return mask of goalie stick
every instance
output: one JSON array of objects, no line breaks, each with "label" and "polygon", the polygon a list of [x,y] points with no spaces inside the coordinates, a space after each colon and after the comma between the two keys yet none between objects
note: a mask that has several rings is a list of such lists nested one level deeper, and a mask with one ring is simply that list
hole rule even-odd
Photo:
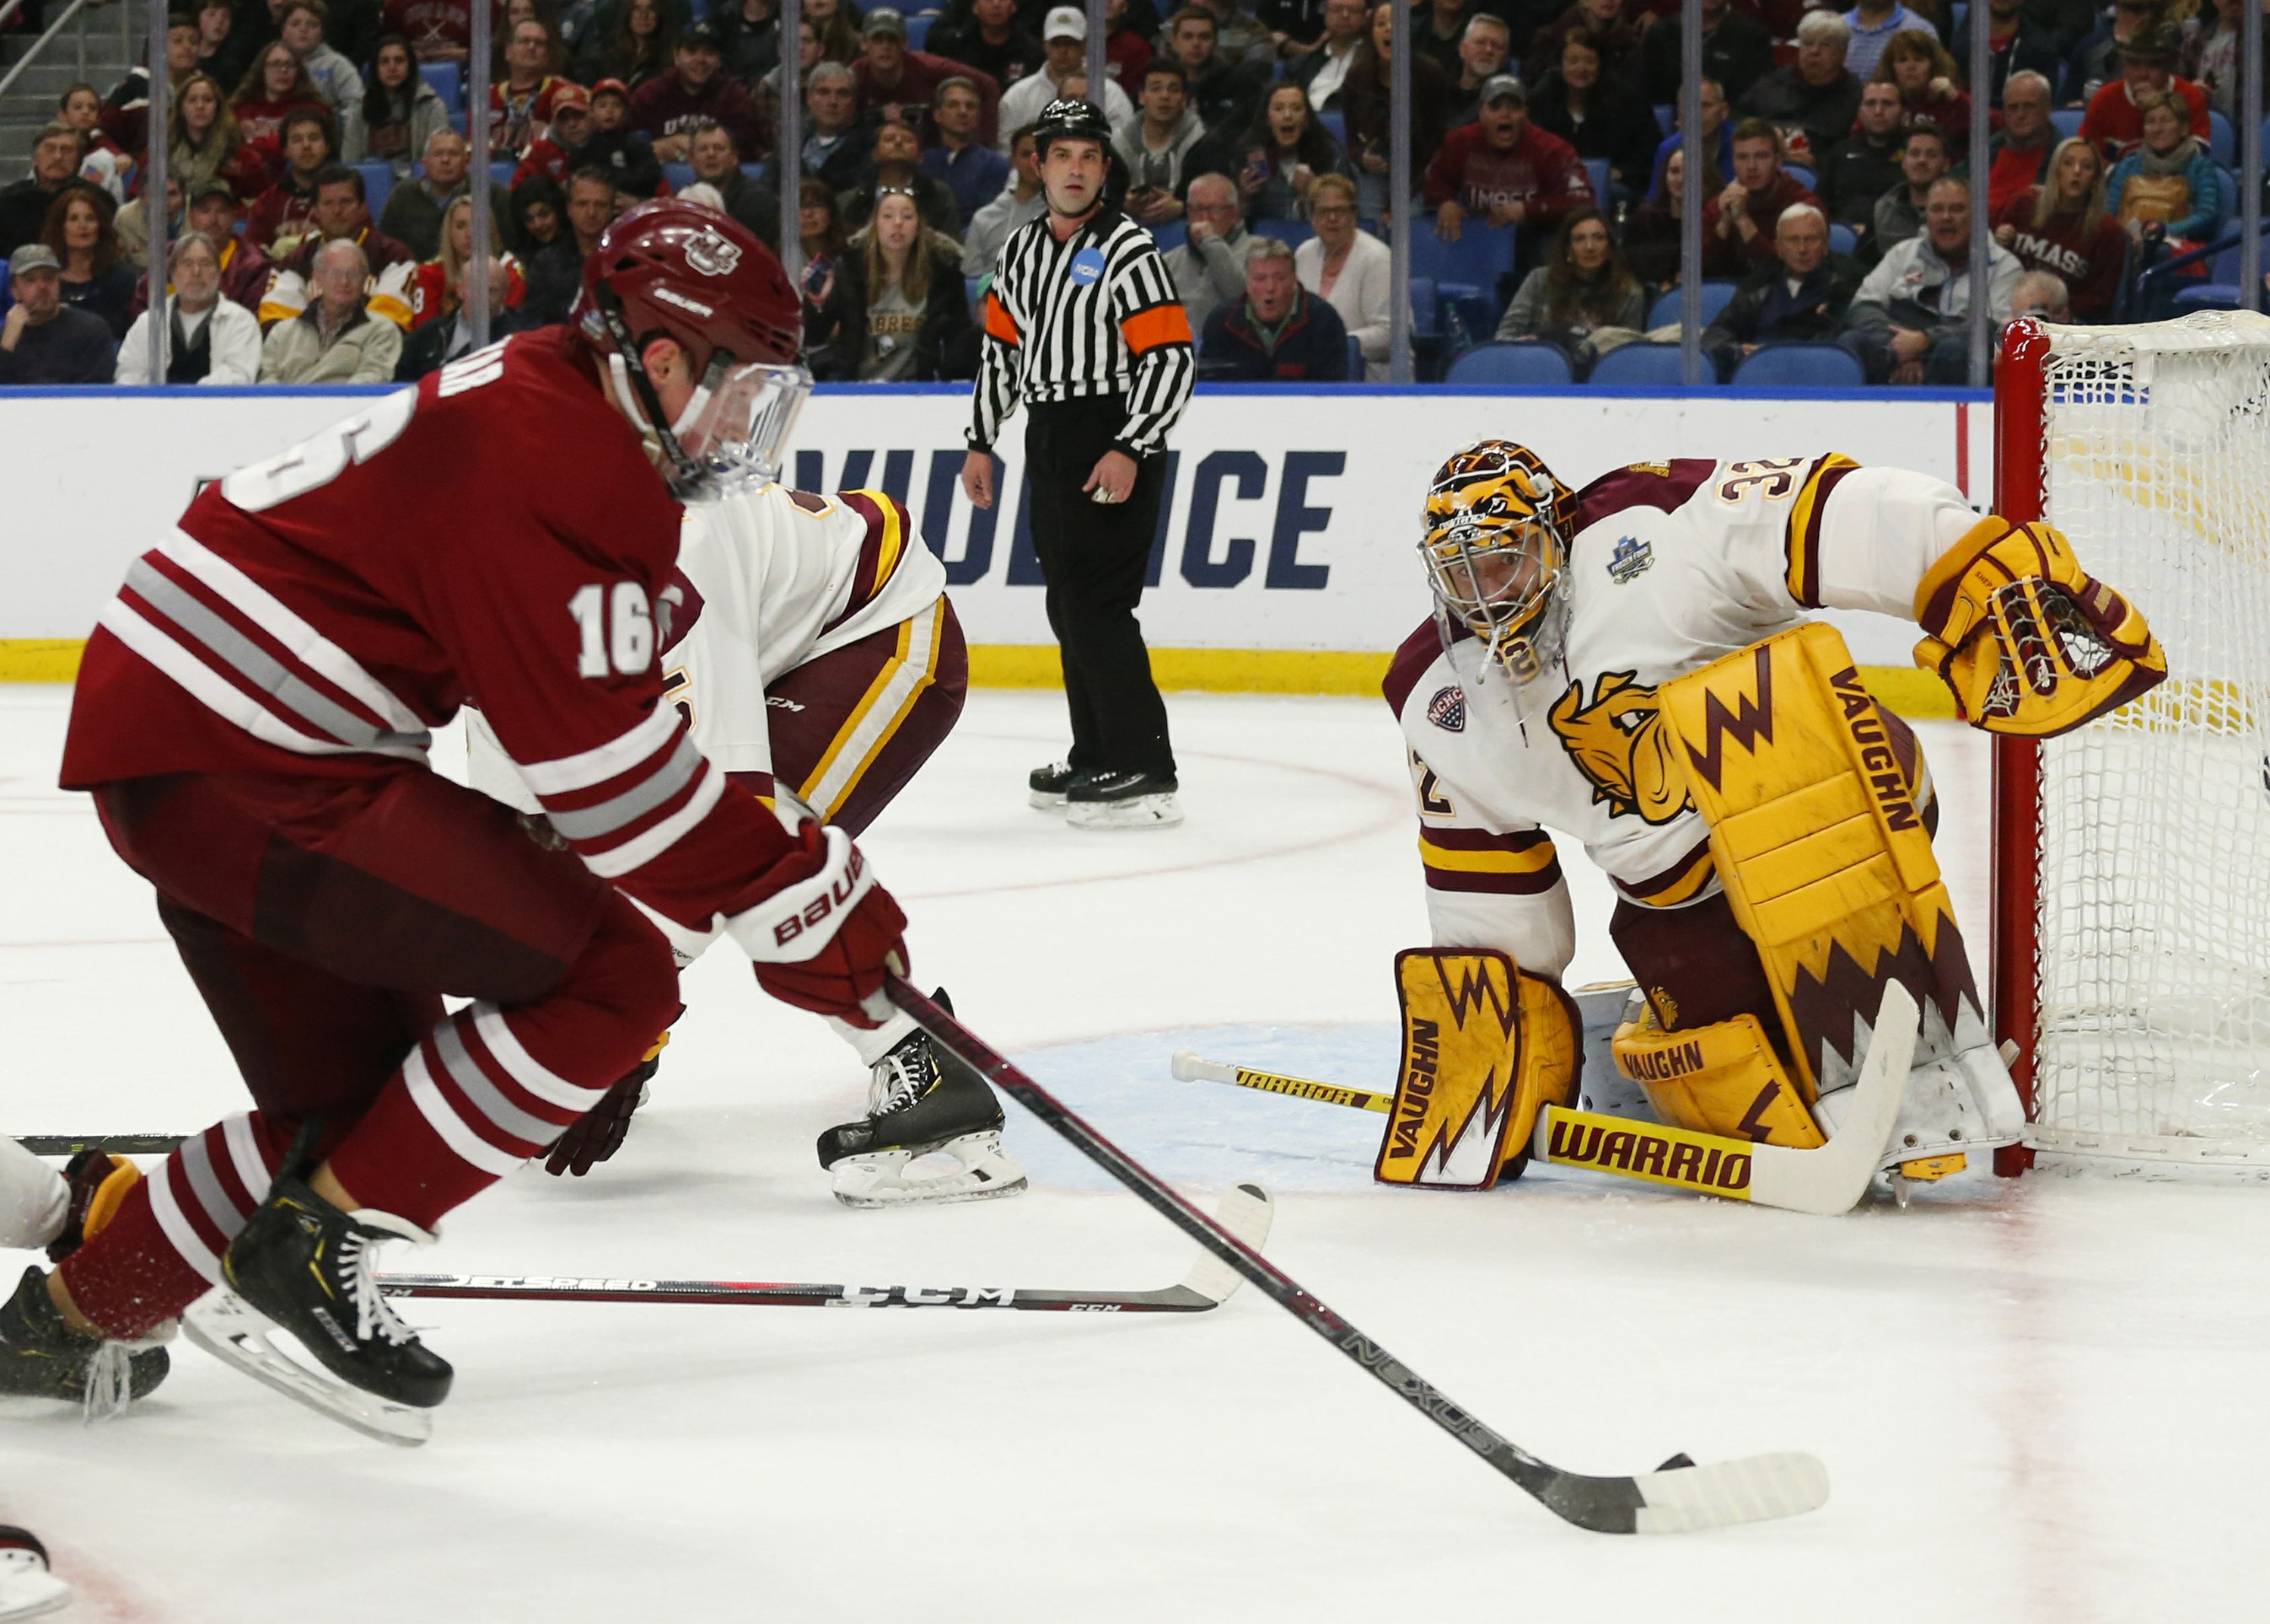
[{"label": "goalie stick", "polygon": [[1686,1531],[1803,1514],[1826,1502],[1829,1488],[1826,1470],[1814,1457],[1792,1451],[1699,1466],[1678,1454],[1651,1473],[1602,1478],[1571,1472],[1530,1454],[1473,1416],[1247,1245],[1210,1220],[900,976],[886,979],[886,995],[948,1051],[1018,1101],[1177,1227],[1556,1515],[1589,1531],[1615,1533]]},{"label": "goalie stick", "polygon": [[[1637,1181],[1816,1215],[1843,1215],[1859,1203],[1881,1165],[1895,1127],[1916,1036],[1913,998],[1895,985],[1888,993],[1847,1118],[1827,1144],[1808,1149],[1761,1144],[1551,1104],[1539,1110],[1530,1152],[1537,1164],[1570,1166]],[[1205,1060],[1188,1050],[1174,1054],[1170,1068],[1176,1079],[1212,1081],[1375,1112],[1392,1113],[1393,1095]],[[1891,992],[1898,991],[1902,1006],[1894,1008]]]},{"label": "goalie stick", "polygon": [[[968,1287],[870,1287],[691,1279],[438,1274],[387,1274],[379,1276],[380,1288],[389,1296],[434,1299],[551,1301],[868,1308],[938,1308],[1116,1313],[1198,1312],[1219,1307],[1242,1283],[1237,1274],[1210,1254],[1202,1254],[1179,1283],[1153,1290],[1126,1291]],[[1226,1191],[1217,1206],[1216,1222],[1257,1252],[1265,1244],[1273,1215],[1273,1200],[1264,1187],[1248,1181]]]}]

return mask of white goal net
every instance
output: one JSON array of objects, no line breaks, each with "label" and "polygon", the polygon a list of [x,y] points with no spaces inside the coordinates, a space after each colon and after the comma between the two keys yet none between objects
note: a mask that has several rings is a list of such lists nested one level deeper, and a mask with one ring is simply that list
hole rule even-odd
[{"label": "white goal net", "polygon": [[[2033,864],[2035,1144],[2044,1150],[2144,1161],[2270,1164],[2270,317],[2222,312],[2125,329],[2051,328],[2040,367],[2041,466],[2045,518],[2068,535],[2085,568],[2128,597],[2147,616],[2168,656],[2168,679],[2122,712],[2039,746],[2036,831],[2004,831],[2001,861]],[[2006,436],[2003,487],[2025,478]],[[2032,408],[2005,374],[2001,409]]]}]

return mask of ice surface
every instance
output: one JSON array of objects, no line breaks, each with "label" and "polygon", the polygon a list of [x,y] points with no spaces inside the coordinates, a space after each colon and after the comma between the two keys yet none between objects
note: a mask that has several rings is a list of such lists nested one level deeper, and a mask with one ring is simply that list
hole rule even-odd
[{"label": "ice surface", "polygon": [[[2270,1190],[2051,1175],[1926,1194],[1912,1210],[1816,1220],[1550,1171],[1487,1196],[1382,1192],[1368,1178],[1378,1116],[1168,1078],[1174,1049],[1378,1086],[1389,1080],[1391,950],[1424,938],[1399,745],[1376,702],[1175,697],[1189,824],[1171,832],[1080,834],[1023,807],[1023,774],[1062,742],[1057,695],[978,693],[956,735],[866,843],[912,914],[917,976],[947,984],[968,1019],[1124,1146],[1202,1195],[1257,1174],[1281,1197],[1271,1253],[1299,1279],[1509,1436],[1572,1469],[1610,1472],[1794,1447],[1826,1459],[1835,1497],[1803,1521],[1680,1539],[1615,1541],[1565,1529],[1252,1293],[1205,1316],[1139,1318],[442,1302],[405,1304],[460,1374],[427,1449],[397,1453],[332,1427],[185,1348],[165,1390],[121,1423],[88,1432],[56,1405],[0,1404],[0,1518],[37,1527],[85,1599],[73,1619],[240,1624],[771,1620],[1398,1620],[1497,1614],[1577,1620],[2205,1620],[2262,1617]],[[710,1276],[868,1283],[1160,1287],[1188,1264],[1184,1242],[1012,1106],[1009,1132],[1035,1184],[1022,1198],[924,1212],[852,1212],[830,1199],[811,1141],[860,1107],[864,1079],[819,1023],[764,1002],[722,953],[689,975],[689,1012],[623,1154],[583,1182],[521,1174],[456,1214],[419,1268]],[[108,853],[85,803],[51,788],[67,695],[0,687],[0,1125],[22,1131],[183,1130],[241,1107],[240,1087],[137,882]],[[1948,812],[1941,853],[1974,946],[1984,938],[1979,741],[1950,725],[1924,729]],[[1617,975],[1599,879],[1567,851],[1585,938],[1576,978]]]}]

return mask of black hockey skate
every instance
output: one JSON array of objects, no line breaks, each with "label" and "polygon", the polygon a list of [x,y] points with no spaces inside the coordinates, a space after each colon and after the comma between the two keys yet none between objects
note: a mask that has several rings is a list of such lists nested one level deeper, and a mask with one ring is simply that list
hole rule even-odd
[{"label": "black hockey skate", "polygon": [[1034,769],[1028,776],[1029,803],[1035,809],[1057,812],[1065,811],[1070,790],[1077,782],[1095,775],[1088,770],[1076,770],[1065,760],[1057,760],[1046,766]]},{"label": "black hockey skate", "polygon": [[[1005,1114],[991,1090],[980,1077],[917,1029],[872,1068],[869,1117],[823,1132],[817,1145],[820,1163],[834,1175],[835,1197],[849,1205],[864,1207],[971,1201],[1013,1194],[1027,1186],[1023,1169],[1000,1145]],[[935,1152],[960,1166],[934,1174],[909,1165]],[[949,1013],[952,1008],[942,988],[932,996]]]},{"label": "black hockey skate", "polygon": [[1139,772],[1117,771],[1086,775],[1067,788],[1067,822],[1071,827],[1093,829],[1168,827],[1181,824],[1184,817],[1176,801],[1177,780],[1174,775]]},{"label": "black hockey skate", "polygon": [[91,1417],[114,1413],[157,1388],[169,1371],[169,1356],[162,1346],[105,1339],[78,1332],[67,1324],[48,1293],[45,1272],[35,1266],[26,1272],[13,1296],[0,1307],[0,1394],[43,1397],[82,1404]]},{"label": "black hockey skate", "polygon": [[[432,1238],[404,1220],[369,1209],[342,1212],[299,1178],[285,1175],[228,1248],[222,1263],[227,1289],[207,1298],[184,1316],[190,1336],[203,1348],[289,1396],[385,1442],[423,1442],[431,1425],[421,1412],[440,1405],[450,1390],[452,1367],[425,1346],[380,1293],[372,1253],[385,1242]],[[330,1373],[356,1391],[347,1392],[295,1361],[268,1340],[268,1331],[286,1331]]]}]

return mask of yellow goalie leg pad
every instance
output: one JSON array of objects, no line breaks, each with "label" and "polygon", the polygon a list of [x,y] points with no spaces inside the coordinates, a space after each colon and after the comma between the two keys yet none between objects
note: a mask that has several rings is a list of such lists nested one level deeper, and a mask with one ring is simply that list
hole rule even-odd
[{"label": "yellow goalie leg pad", "polygon": [[1658,1117],[1665,1123],[1700,1132],[1801,1149],[1814,1148],[1827,1142],[1808,1110],[1806,1096],[1791,1078],[1757,1017],[1747,1013],[1692,1030],[1665,1032],[1650,1007],[1638,1019],[1624,1022],[1613,1035],[1611,1047],[1619,1070],[1643,1089]]},{"label": "yellow goalie leg pad", "polygon": [[1988,1040],[1968,959],[1920,812],[1841,636],[1828,625],[1806,624],[1662,686],[1662,723],[1672,730],[1696,807],[1710,827],[1713,858],[1736,918],[1760,953],[1809,1099],[1843,1087],[1856,1077],[1867,1028],[1889,980],[1900,980],[1927,1014],[1918,1060]]},{"label": "yellow goalie leg pad", "polygon": [[1483,1189],[1525,1168],[1533,1125],[1541,1106],[1573,1102],[1582,1061],[1581,1020],[1567,995],[1554,983],[1521,972],[1507,954],[1495,950],[1410,949],[1397,954],[1395,966],[1404,1035],[1404,1057],[1391,1117],[1374,1169],[1382,1183],[1445,1189]]}]

